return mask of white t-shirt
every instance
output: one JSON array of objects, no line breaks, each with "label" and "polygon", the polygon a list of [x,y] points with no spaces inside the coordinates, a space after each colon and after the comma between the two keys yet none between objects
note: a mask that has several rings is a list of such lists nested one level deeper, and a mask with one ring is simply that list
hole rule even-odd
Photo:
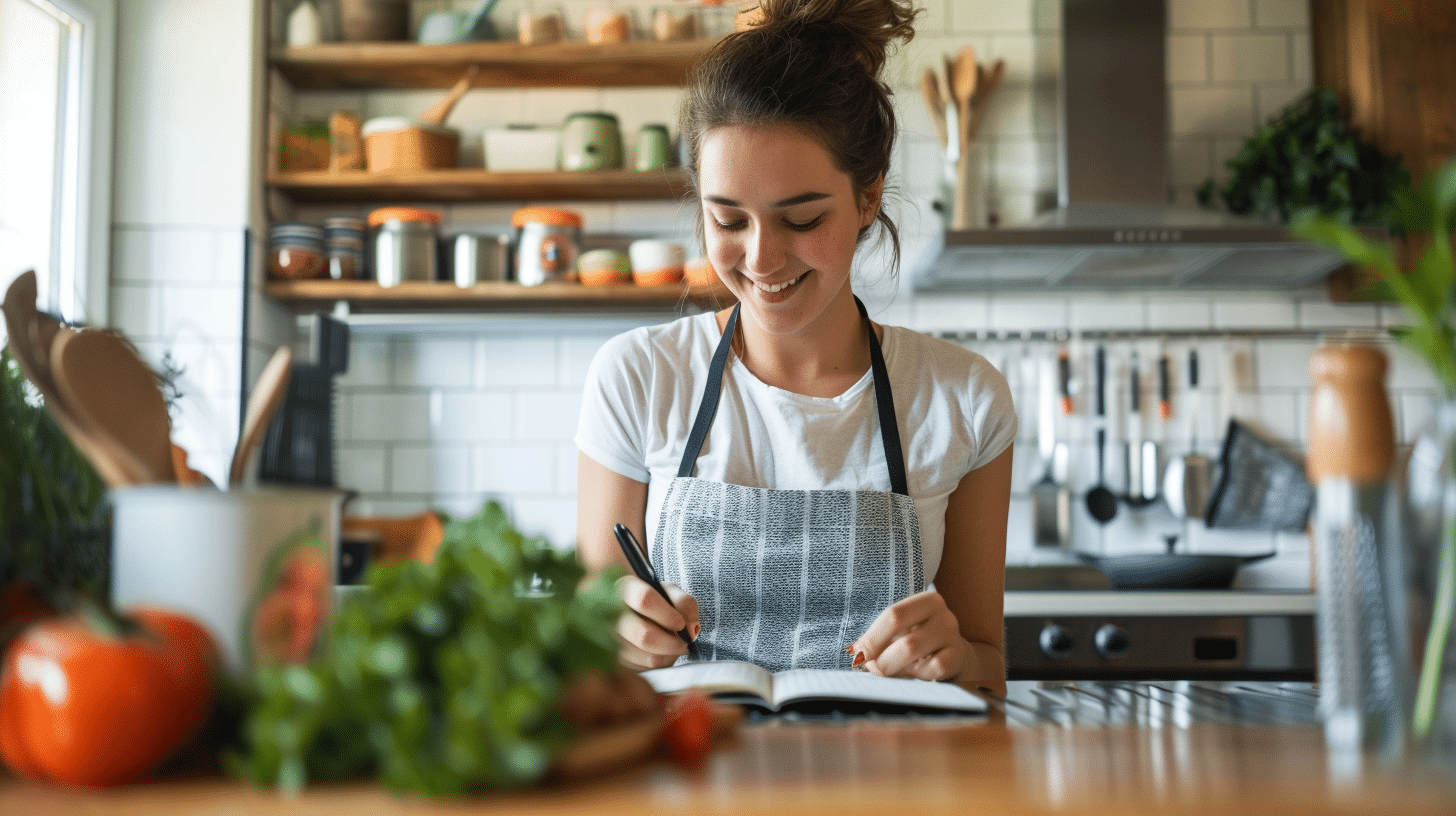
[{"label": "white t-shirt", "polygon": [[[870,370],[843,394],[828,398],[801,395],[763,383],[732,353],[725,368],[719,407],[692,476],[753,487],[803,490],[826,489],[890,491]],[[713,313],[703,313],[664,324],[634,329],[611,339],[599,349],[587,373],[576,444],[584,454],[614,472],[648,485],[646,528],[651,551],[666,489],[677,471],[703,391],[710,360],[721,335]],[[932,583],[942,556],[947,499],[965,474],[991,461],[1014,441],[1017,425],[1011,394],[1003,376],[981,354],[901,327],[885,326],[881,343],[890,379],[911,495],[919,521],[927,584]]]}]

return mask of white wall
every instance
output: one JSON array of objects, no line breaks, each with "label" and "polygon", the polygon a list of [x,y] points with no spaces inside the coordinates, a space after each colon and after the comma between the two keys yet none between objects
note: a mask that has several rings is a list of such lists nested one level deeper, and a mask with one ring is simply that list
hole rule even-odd
[{"label": "white wall", "polygon": [[239,427],[239,402],[242,389],[244,267],[253,188],[253,99],[258,48],[254,35],[254,0],[128,0],[118,4],[118,50],[110,321],[135,341],[155,367],[168,355],[183,371],[178,383],[182,394],[173,417],[175,439],[191,452],[192,464],[216,480],[223,477]]}]

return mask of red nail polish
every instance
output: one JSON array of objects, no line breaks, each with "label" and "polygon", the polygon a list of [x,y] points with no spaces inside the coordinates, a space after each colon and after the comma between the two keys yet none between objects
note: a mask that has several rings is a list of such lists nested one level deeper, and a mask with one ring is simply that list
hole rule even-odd
[{"label": "red nail polish", "polygon": [[701,625],[694,623],[692,635],[695,641],[700,634],[701,630]]},{"label": "red nail polish", "polygon": [[846,654],[854,655],[855,651],[855,644],[851,644],[846,647]]},{"label": "red nail polish", "polygon": [[857,652],[852,663],[852,668],[857,668],[867,662],[863,652]]}]

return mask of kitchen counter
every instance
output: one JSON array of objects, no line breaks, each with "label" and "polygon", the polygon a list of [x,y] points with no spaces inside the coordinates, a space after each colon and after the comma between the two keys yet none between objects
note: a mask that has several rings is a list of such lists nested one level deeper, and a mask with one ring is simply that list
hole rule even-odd
[{"label": "kitchen counter", "polygon": [[1044,683],[1012,681],[1006,699],[994,699],[992,717],[768,718],[748,721],[731,743],[715,751],[704,769],[693,773],[659,762],[569,786],[508,795],[434,801],[404,798],[367,785],[320,786],[287,798],[222,780],[165,781],[112,791],[68,791],[0,780],[0,814],[98,814],[113,816],[186,814],[343,814],[528,813],[641,814],[654,812],[832,814],[1016,813],[1141,814],[1155,811],[1256,816],[1263,814],[1399,813],[1405,816],[1453,813],[1456,781],[1431,771],[1352,770],[1326,753],[1314,711],[1315,691],[1304,683]]}]

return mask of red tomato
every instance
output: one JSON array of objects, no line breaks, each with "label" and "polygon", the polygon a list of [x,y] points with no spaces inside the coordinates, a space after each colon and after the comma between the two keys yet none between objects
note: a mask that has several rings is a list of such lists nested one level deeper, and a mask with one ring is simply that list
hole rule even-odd
[{"label": "red tomato", "polygon": [[701,766],[709,753],[714,731],[714,719],[710,697],[701,691],[691,691],[673,697],[668,704],[668,715],[662,734],[662,741],[667,746],[670,758],[682,766],[693,768]]},{"label": "red tomato", "polygon": [[109,786],[141,780],[197,732],[206,719],[212,699],[215,646],[207,631],[188,617],[156,608],[134,611],[135,631],[104,633],[84,616],[53,617],[30,626],[8,649],[0,676],[0,755],[16,774],[77,786]]}]

